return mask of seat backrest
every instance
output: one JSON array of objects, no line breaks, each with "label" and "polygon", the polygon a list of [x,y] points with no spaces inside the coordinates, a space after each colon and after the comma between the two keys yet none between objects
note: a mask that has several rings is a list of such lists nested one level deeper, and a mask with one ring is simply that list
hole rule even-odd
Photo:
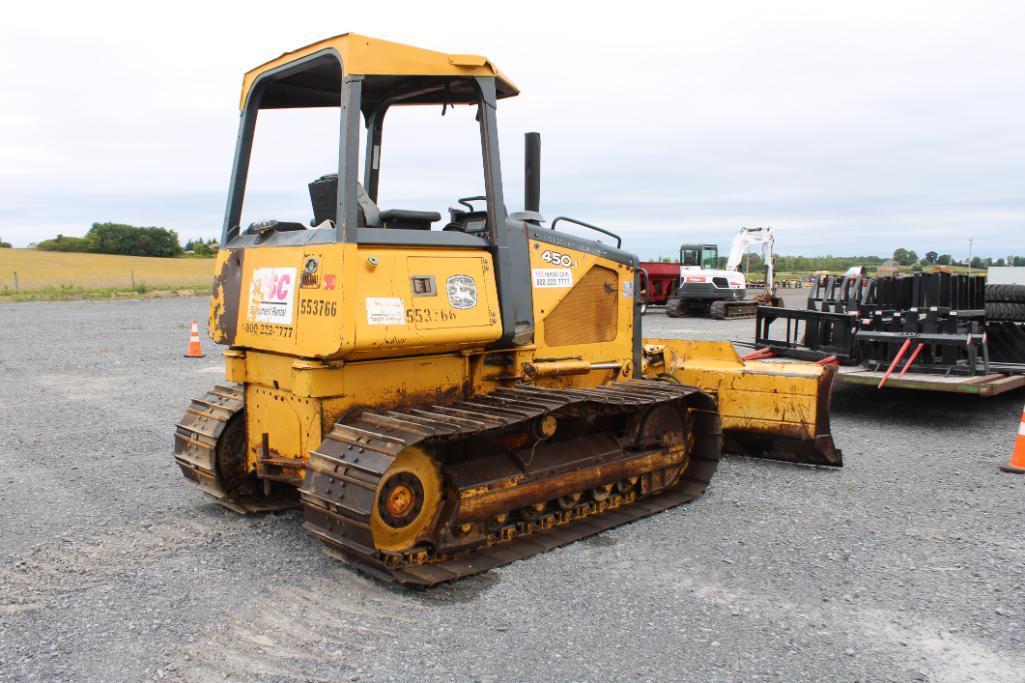
[{"label": "seat backrest", "polygon": [[[310,183],[309,188],[314,215],[312,226],[319,225],[328,220],[334,222],[336,215],[338,184],[338,174],[327,174]],[[361,184],[357,182],[357,201],[360,227],[380,227],[380,211],[377,205],[368,195]]]},{"label": "seat backrest", "polygon": [[376,203],[371,199],[363,187],[361,183],[357,183],[357,202],[362,220],[361,221],[361,227],[380,227],[380,210]]}]

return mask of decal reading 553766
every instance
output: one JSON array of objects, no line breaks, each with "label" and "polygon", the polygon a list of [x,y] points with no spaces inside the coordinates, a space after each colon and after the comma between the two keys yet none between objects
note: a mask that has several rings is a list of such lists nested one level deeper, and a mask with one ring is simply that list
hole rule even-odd
[{"label": "decal reading 553766", "polygon": [[256,268],[253,273],[249,294],[248,313],[248,321],[281,325],[292,325],[296,279],[296,268]]},{"label": "decal reading 553766", "polygon": [[536,288],[565,288],[573,286],[573,280],[572,271],[568,268],[545,268],[543,269],[533,269],[533,286]]}]

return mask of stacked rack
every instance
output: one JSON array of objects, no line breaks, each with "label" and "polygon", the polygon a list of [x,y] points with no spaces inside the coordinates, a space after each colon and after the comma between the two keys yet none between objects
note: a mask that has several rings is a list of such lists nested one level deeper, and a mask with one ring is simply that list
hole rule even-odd
[{"label": "stacked rack", "polygon": [[[815,281],[809,296],[807,309],[759,308],[757,313],[755,346],[779,356],[856,366],[873,373],[900,368],[901,376],[908,372],[947,377],[990,377],[997,373],[1025,375],[1025,321],[992,319],[995,306],[988,298],[984,277],[947,273],[919,273],[906,277],[867,278],[859,268],[843,276],[822,276]],[[1015,312],[1015,306],[1002,305]]]}]

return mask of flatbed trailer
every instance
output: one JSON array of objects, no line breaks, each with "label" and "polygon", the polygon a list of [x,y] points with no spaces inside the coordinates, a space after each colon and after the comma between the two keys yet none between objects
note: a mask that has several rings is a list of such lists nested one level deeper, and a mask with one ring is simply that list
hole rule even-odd
[{"label": "flatbed trailer", "polygon": [[[856,272],[841,278],[820,278],[810,295],[807,309],[759,308],[756,314],[755,352],[747,358],[786,358],[839,366],[836,382],[877,387],[966,394],[984,397],[999,395],[1025,387],[1025,321],[990,319],[991,309],[984,278],[939,273],[900,278],[868,279]],[[996,310],[1013,309],[1020,304],[1015,301]],[[1010,294],[1025,299],[1016,291]]]},{"label": "flatbed trailer", "polygon": [[[1025,374],[992,373],[978,376],[946,376],[933,374],[909,372],[902,376],[892,375],[886,381],[885,387],[965,394],[986,397],[999,395],[1025,387]],[[836,380],[841,383],[877,387],[886,373],[882,371],[872,371],[859,366],[840,366]]]}]

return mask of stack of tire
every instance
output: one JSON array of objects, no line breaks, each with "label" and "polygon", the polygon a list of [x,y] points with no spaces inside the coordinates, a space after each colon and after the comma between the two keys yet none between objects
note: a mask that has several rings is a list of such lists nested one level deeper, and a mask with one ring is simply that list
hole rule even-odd
[{"label": "stack of tire", "polygon": [[992,284],[986,286],[985,295],[985,308],[987,321],[1025,321],[1025,285],[1019,284]]}]

